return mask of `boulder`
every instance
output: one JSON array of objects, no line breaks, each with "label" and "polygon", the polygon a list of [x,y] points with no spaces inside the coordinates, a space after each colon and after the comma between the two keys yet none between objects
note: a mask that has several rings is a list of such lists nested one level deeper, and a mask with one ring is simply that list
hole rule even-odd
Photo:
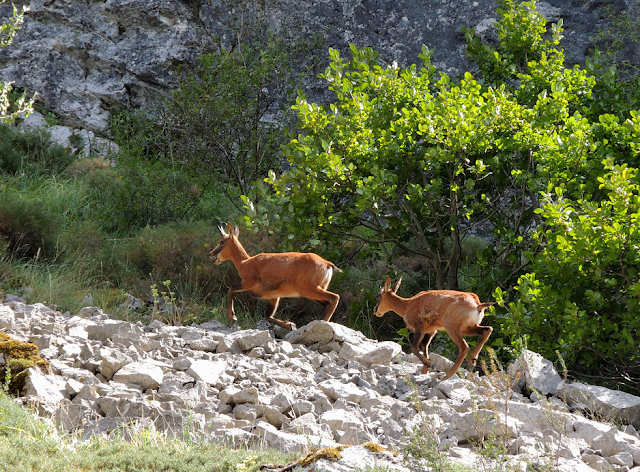
[{"label": "boulder", "polygon": [[556,395],[568,404],[581,403],[585,405],[594,413],[603,417],[611,420],[633,425],[636,429],[640,429],[640,397],[635,396],[621,391],[609,389],[605,387],[596,386],[578,383],[562,382],[558,387]]},{"label": "boulder", "polygon": [[149,362],[134,362],[126,365],[119,369],[113,376],[113,381],[129,384],[135,384],[140,386],[145,389],[157,389],[162,384],[164,375],[161,368]]},{"label": "boulder", "polygon": [[364,390],[351,383],[344,383],[336,379],[331,379],[320,383],[318,386],[331,400],[345,399],[347,401],[354,403],[360,403],[367,394]]},{"label": "boulder", "polygon": [[508,374],[514,379],[512,387],[515,391],[523,391],[527,395],[534,391],[544,395],[554,395],[559,385],[563,380],[558,373],[552,362],[546,359],[542,356],[529,350],[523,350],[519,357],[508,367]]},{"label": "boulder", "polygon": [[8,306],[0,304],[0,329],[7,330],[12,329],[15,321],[15,314],[13,310]]},{"label": "boulder", "polygon": [[267,447],[271,447],[283,452],[292,453],[306,453],[311,443],[316,447],[335,447],[339,445],[338,443],[329,439],[320,436],[308,435],[302,435],[284,432],[277,430],[275,426],[265,422],[258,422],[255,428],[256,434],[263,440]]},{"label": "boulder", "polygon": [[189,366],[186,370],[187,373],[197,380],[201,380],[207,383],[207,384],[215,386],[219,383],[221,377],[225,372],[227,365],[224,361],[211,361],[202,359],[191,362]]},{"label": "boulder", "polygon": [[133,359],[128,355],[118,349],[110,348],[101,348],[98,352],[97,360],[100,360],[100,373],[107,379],[111,379],[114,373],[120,369],[125,365],[133,362]]}]

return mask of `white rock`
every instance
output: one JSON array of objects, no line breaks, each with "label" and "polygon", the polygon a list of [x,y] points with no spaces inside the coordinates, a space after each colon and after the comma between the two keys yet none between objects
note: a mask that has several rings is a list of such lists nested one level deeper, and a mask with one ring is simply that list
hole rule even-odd
[{"label": "white rock", "polygon": [[332,410],[323,413],[318,419],[318,424],[325,424],[329,426],[332,432],[336,435],[338,431],[344,431],[356,429],[360,430],[364,428],[363,422],[355,415],[349,411],[345,410]]},{"label": "white rock", "polygon": [[265,422],[258,422],[255,428],[256,434],[265,441],[266,445],[284,452],[291,453],[289,452],[306,453],[311,445],[318,447],[335,447],[340,444],[323,437],[310,435],[301,435],[284,432],[277,430],[275,426]]},{"label": "white rock", "polygon": [[551,395],[555,394],[558,387],[562,380],[552,362],[546,359],[542,356],[530,350],[524,350],[517,359],[508,368],[508,373],[514,380],[513,389],[519,391],[525,388],[525,394],[536,391],[543,395]]},{"label": "white rock", "polygon": [[224,374],[227,367],[226,362],[222,361],[197,360],[190,363],[189,367],[185,371],[196,380],[201,380],[212,386],[218,385],[222,374]]},{"label": "white rock", "polygon": [[277,428],[281,428],[284,424],[289,422],[289,418],[280,412],[277,408],[273,407],[265,407],[263,414],[264,418],[271,424]]},{"label": "white rock", "polygon": [[237,404],[248,403],[254,403],[252,404],[258,403],[259,395],[259,391],[254,386],[249,388],[240,390],[232,394],[232,399],[233,403]]},{"label": "white rock", "polygon": [[480,409],[476,411],[454,415],[449,424],[449,427],[453,434],[460,440],[465,440],[470,441],[491,437],[516,439],[525,425],[520,421],[513,418],[491,410]]},{"label": "white rock", "polygon": [[348,447],[340,451],[341,458],[337,461],[330,461],[326,459],[321,459],[307,467],[301,468],[301,472],[346,472],[358,470],[383,470],[391,472],[409,472],[409,469],[402,466],[392,453],[374,453],[362,446],[355,445],[352,447]]},{"label": "white rock", "polygon": [[27,370],[29,374],[25,382],[25,395],[38,397],[42,401],[52,405],[56,405],[63,401],[65,397],[62,392],[66,392],[66,382],[50,374],[44,374],[37,368],[32,367]]},{"label": "white rock", "polygon": [[271,332],[262,330],[241,330],[226,336],[234,340],[235,340],[242,351],[249,351],[255,347],[261,346],[273,340]]},{"label": "white rock", "polygon": [[134,362],[128,364],[117,371],[113,376],[114,381],[128,384],[132,383],[140,386],[145,389],[154,389],[159,387],[163,380],[164,375],[162,369],[156,365],[148,362]]},{"label": "white rock", "polygon": [[633,425],[636,429],[640,429],[640,397],[635,396],[618,390],[613,390],[603,387],[577,383],[562,382],[559,386],[556,395],[570,405],[574,403],[582,403],[586,405],[594,412],[603,417]]},{"label": "white rock", "polygon": [[362,389],[353,384],[349,383],[345,384],[338,380],[334,379],[330,379],[320,383],[318,386],[329,398],[335,401],[341,398],[353,403],[359,403],[366,396],[366,392]]},{"label": "white rock", "polygon": [[15,314],[13,310],[8,306],[4,305],[0,305],[0,328],[5,330],[13,328],[15,321]]},{"label": "white rock", "polygon": [[324,345],[328,344],[332,342],[342,343],[346,342],[353,345],[357,345],[367,341],[363,334],[339,324],[320,320],[314,320],[311,323],[289,333],[284,339],[293,344],[301,344],[308,346],[317,344]]},{"label": "white rock", "polygon": [[114,373],[127,364],[133,362],[132,358],[118,349],[108,348],[101,348],[98,352],[97,359],[101,361],[100,368],[100,373],[107,379],[111,379]]},{"label": "white rock", "polygon": [[402,351],[402,347],[397,343],[390,341],[384,341],[386,342],[377,343],[373,349],[357,358],[358,362],[366,366],[370,366],[374,364],[385,365],[389,365]]},{"label": "white rock", "polygon": [[601,450],[604,457],[609,457],[614,456],[620,453],[627,453],[632,457],[633,465],[640,466],[640,440],[625,433],[620,432],[612,428],[611,430],[597,437],[590,442],[590,447],[597,450]]},{"label": "white rock", "polygon": [[104,341],[107,339],[112,339],[116,334],[119,338],[131,340],[135,340],[143,336],[143,332],[139,327],[128,322],[108,319],[97,324],[85,326],[90,340]]}]

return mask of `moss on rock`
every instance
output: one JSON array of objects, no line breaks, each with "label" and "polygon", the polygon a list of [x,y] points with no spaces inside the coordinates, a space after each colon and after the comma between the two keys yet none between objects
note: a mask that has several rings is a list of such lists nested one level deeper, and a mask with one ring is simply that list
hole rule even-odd
[{"label": "moss on rock", "polygon": [[343,446],[330,447],[326,447],[318,450],[309,454],[299,461],[299,465],[304,467],[316,462],[321,459],[326,459],[332,461],[336,461],[341,460],[342,456],[340,452],[349,446],[341,445]]},{"label": "moss on rock", "polygon": [[34,344],[13,339],[5,333],[0,333],[0,353],[3,359],[0,363],[0,382],[5,389],[11,394],[18,395],[23,388],[28,377],[28,369],[32,367],[38,367],[45,372],[50,372],[50,366],[48,362],[40,357],[38,347]]}]

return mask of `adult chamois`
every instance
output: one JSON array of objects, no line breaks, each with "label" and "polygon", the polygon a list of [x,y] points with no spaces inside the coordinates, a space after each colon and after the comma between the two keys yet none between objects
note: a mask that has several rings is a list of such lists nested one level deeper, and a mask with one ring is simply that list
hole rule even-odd
[{"label": "adult chamois", "polygon": [[[469,352],[469,346],[463,336],[481,335],[480,339],[471,354],[469,362],[471,368],[475,367],[479,353],[492,333],[492,327],[480,325],[486,309],[496,302],[481,303],[477,295],[473,293],[448,290],[439,290],[423,291],[408,299],[400,297],[396,293],[403,278],[401,277],[391,290],[391,279],[387,276],[385,282],[378,295],[378,302],[375,309],[375,315],[379,317],[392,310],[403,318],[408,329],[413,332],[412,345],[412,351],[423,363],[422,373],[427,373],[431,364],[428,355],[428,346],[437,332],[445,330],[458,347],[459,354],[453,366],[447,373],[444,379],[450,378],[459,368]],[[424,350],[424,356],[420,351],[421,345]]]},{"label": "adult chamois", "polygon": [[225,232],[222,226],[218,228],[222,235],[222,239],[210,253],[211,259],[217,264],[229,259],[233,262],[242,280],[240,284],[233,286],[229,289],[227,315],[230,323],[237,323],[233,305],[233,297],[236,292],[247,292],[254,298],[267,300],[269,305],[265,320],[287,329],[293,329],[295,324],[274,318],[280,299],[291,297],[302,297],[314,300],[325,307],[323,321],[330,320],[338,304],[340,296],[327,290],[334,271],[343,272],[332,263],[313,253],[288,252],[284,253],[263,253],[250,257],[239,241],[239,228],[228,222],[228,232]]}]

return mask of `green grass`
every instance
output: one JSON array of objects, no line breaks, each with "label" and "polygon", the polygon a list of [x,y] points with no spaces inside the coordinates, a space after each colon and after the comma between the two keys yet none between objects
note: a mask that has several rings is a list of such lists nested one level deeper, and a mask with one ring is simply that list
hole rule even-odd
[{"label": "green grass", "polygon": [[265,449],[234,449],[214,443],[192,443],[171,439],[160,433],[141,432],[128,442],[120,438],[110,439],[95,439],[81,443],[72,436],[59,436],[50,424],[37,418],[24,408],[16,404],[5,393],[0,393],[0,471],[30,471],[37,472],[78,471],[89,472],[124,471],[227,472],[247,472],[259,470],[259,466],[265,464],[287,464],[298,456]]}]

